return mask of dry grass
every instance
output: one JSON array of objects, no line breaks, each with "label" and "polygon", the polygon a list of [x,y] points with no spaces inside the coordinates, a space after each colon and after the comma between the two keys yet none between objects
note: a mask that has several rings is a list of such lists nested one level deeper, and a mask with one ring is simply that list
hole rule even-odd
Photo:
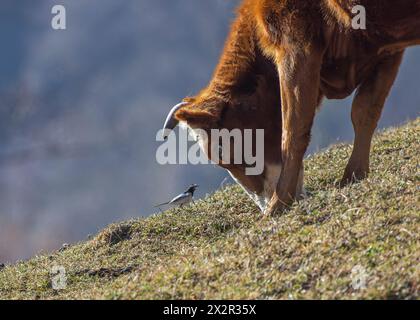
[{"label": "dry grass", "polygon": [[[371,177],[361,183],[339,190],[336,185],[351,150],[349,145],[334,146],[325,152],[312,157],[306,161],[306,184],[311,194],[309,198],[296,204],[287,214],[269,219],[263,219],[255,207],[238,187],[229,187],[185,209],[177,209],[147,218],[110,226],[94,238],[61,251],[36,257],[29,261],[10,266],[0,271],[0,298],[7,299],[277,299],[297,298],[346,299],[362,298],[375,299],[418,299],[420,286],[419,189],[420,119],[403,127],[386,131],[375,138]],[[67,289],[60,291],[51,289],[50,271],[54,265],[65,266],[67,273]],[[357,278],[356,270],[365,270],[366,288],[356,289],[352,284]]]}]

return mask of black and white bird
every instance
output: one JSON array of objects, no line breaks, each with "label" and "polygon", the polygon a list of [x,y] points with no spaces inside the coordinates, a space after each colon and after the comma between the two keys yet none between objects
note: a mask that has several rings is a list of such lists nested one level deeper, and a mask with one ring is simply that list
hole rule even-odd
[{"label": "black and white bird", "polygon": [[194,200],[193,199],[194,193],[198,187],[198,185],[197,184],[193,184],[183,193],[177,196],[171,200],[169,201],[155,206],[155,208],[158,207],[166,205],[183,207],[185,205],[189,203]]}]

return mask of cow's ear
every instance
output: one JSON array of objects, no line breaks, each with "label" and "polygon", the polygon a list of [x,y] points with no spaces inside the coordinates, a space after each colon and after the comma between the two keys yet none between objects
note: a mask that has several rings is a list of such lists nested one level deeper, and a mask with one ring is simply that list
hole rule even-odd
[{"label": "cow's ear", "polygon": [[176,119],[180,121],[185,122],[190,126],[200,128],[204,128],[213,126],[217,121],[219,116],[217,112],[213,112],[216,110],[208,110],[191,107],[188,105],[178,110],[175,114]]}]

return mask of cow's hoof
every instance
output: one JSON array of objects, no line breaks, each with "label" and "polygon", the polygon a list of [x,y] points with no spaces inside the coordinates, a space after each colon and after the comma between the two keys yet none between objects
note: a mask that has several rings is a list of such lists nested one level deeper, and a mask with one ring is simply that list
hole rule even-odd
[{"label": "cow's hoof", "polygon": [[357,170],[346,170],[344,175],[339,184],[339,187],[342,188],[347,186],[350,184],[357,183],[367,178],[368,176],[369,171],[367,170],[359,169]]},{"label": "cow's hoof", "polygon": [[283,214],[289,207],[290,206],[276,197],[273,197],[273,198],[268,205],[264,212],[264,216],[269,217],[271,217]]}]

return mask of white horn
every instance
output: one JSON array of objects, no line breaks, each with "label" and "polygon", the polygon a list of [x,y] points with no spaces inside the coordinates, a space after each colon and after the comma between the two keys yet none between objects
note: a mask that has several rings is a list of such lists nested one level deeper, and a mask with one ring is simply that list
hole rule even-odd
[{"label": "white horn", "polygon": [[183,102],[174,106],[170,111],[166,119],[163,129],[163,138],[166,140],[172,130],[178,125],[178,121],[174,116],[175,113],[182,107],[188,104],[189,103]]}]

